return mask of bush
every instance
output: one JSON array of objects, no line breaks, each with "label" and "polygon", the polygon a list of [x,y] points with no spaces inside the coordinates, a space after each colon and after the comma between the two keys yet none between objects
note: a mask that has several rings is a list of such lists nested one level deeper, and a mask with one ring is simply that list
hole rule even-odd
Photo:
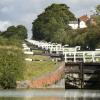
[{"label": "bush", "polygon": [[23,77],[23,63],[24,59],[23,61],[23,55],[21,51],[16,49],[10,50],[12,49],[7,49],[4,48],[0,49],[0,84],[2,88],[7,89],[12,88],[16,88],[16,80],[21,79],[19,78]]}]

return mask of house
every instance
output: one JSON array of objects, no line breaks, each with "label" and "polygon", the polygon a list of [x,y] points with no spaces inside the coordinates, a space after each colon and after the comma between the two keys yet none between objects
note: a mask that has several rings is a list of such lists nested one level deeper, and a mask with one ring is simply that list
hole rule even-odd
[{"label": "house", "polygon": [[85,22],[80,20],[81,21],[70,21],[68,25],[71,26],[72,29],[84,28],[88,27],[87,26]]},{"label": "house", "polygon": [[89,19],[90,18],[86,15],[82,16],[75,21],[69,21],[69,24],[67,25],[71,26],[72,29],[85,28],[87,27],[86,23]]},{"label": "house", "polygon": [[86,28],[87,27],[86,23],[91,19],[86,15],[84,15],[79,18],[80,22],[80,28]]},{"label": "house", "polygon": [[78,21],[69,21],[69,24],[68,25],[73,29],[78,29],[79,26]]},{"label": "house", "polygon": [[86,23],[90,18],[86,15],[84,15],[79,18],[80,20],[85,22]]}]

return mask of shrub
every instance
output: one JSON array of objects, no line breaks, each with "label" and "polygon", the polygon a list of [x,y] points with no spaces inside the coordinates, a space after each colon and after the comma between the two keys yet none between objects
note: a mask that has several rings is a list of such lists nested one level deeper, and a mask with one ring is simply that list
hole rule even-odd
[{"label": "shrub", "polygon": [[3,48],[1,49],[0,50],[0,84],[2,88],[7,89],[12,88],[16,88],[16,80],[22,77],[23,75],[23,63],[24,59],[23,61],[23,55],[21,51],[22,50],[12,49],[14,50],[8,49]]}]

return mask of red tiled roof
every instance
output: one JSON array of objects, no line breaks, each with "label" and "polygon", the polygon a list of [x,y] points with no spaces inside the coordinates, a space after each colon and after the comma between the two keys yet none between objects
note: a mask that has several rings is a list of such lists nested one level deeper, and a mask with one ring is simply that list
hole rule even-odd
[{"label": "red tiled roof", "polygon": [[86,15],[84,15],[79,18],[79,19],[85,22],[87,22],[89,19],[90,18]]}]

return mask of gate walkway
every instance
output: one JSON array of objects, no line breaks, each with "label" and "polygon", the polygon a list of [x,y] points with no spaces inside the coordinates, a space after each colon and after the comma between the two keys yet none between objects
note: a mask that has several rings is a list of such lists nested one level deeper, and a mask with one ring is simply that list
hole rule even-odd
[{"label": "gate walkway", "polygon": [[100,80],[94,80],[92,79],[91,81],[91,77],[97,77],[98,73],[96,73],[96,71],[100,71],[100,63],[66,63],[65,66],[65,87],[68,88],[67,85],[68,87],[68,85],[73,87],[74,88],[85,88],[85,86],[94,82],[98,82]]}]

